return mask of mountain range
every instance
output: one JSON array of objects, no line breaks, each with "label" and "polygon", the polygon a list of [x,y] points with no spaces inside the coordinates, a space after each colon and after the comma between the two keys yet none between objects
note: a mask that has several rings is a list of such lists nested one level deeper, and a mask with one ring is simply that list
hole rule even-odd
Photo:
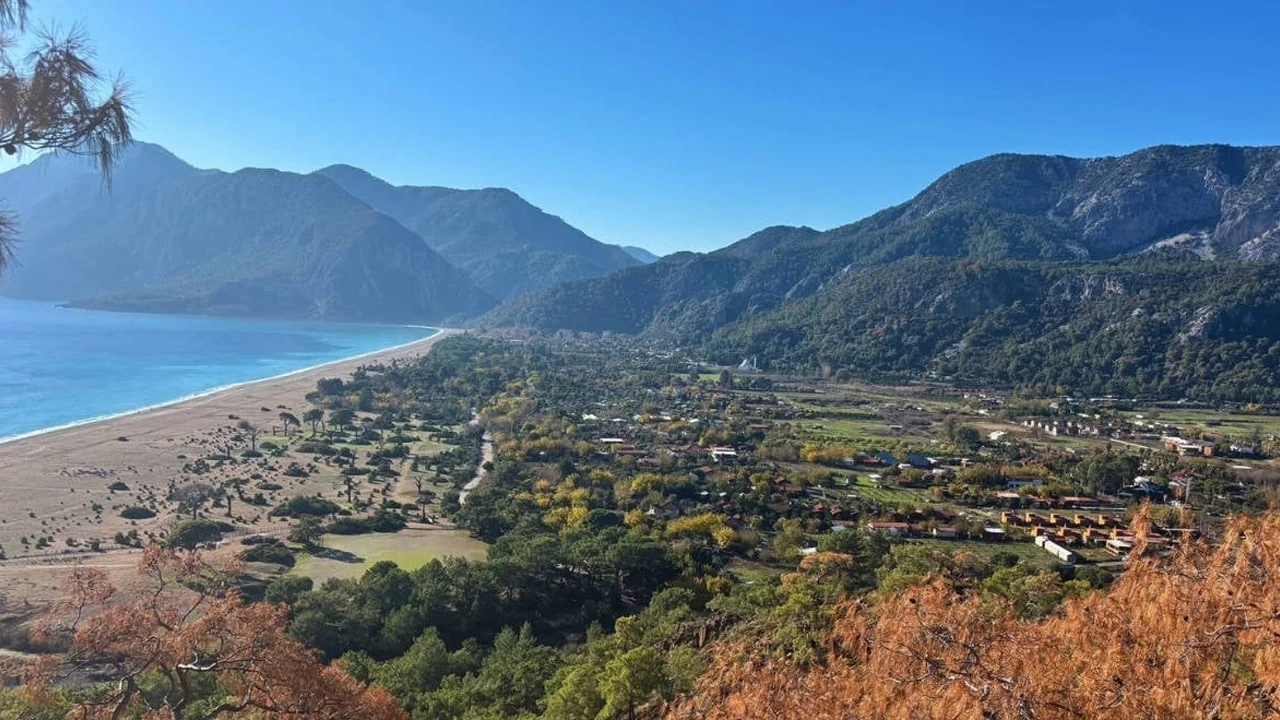
[{"label": "mountain range", "polygon": [[228,172],[196,169],[155,144],[135,143],[121,157],[108,190],[91,167],[78,158],[48,155],[0,175],[0,198],[20,219],[18,266],[0,285],[5,295],[63,301],[85,307],[164,312],[318,318],[340,320],[438,323],[474,316],[504,299],[562,281],[592,277],[641,263],[620,247],[600,243],[504,189],[460,190],[438,187],[395,187],[351,166],[332,166],[308,175],[259,168]]},{"label": "mountain range", "polygon": [[757,354],[768,369],[905,376],[926,373],[1057,390],[1234,398],[1280,397],[1280,176],[1280,147],[1158,146],[1124,156],[1091,159],[1003,154],[959,166],[907,202],[827,232],[805,227],[771,227],[711,254],[679,253],[601,277],[562,284],[506,302],[479,319],[479,325],[635,333],[700,348],[722,363]]},{"label": "mountain range", "polygon": [[4,294],[110,309],[400,322],[456,323],[635,334],[675,343],[722,363],[756,355],[765,369],[902,379],[929,375],[1055,391],[1280,400],[1280,147],[1159,146],[1118,157],[1093,158],[1000,154],[959,166],[906,202],[832,230],[775,225],[711,253],[679,252],[659,259],[641,250],[600,243],[507,190],[395,186],[352,166],[335,165],[307,175],[255,168],[228,172],[196,169],[157,146],[138,143],[123,155],[109,193],[89,166],[73,158],[47,156],[0,175],[0,196],[21,219],[20,267],[0,284]]}]

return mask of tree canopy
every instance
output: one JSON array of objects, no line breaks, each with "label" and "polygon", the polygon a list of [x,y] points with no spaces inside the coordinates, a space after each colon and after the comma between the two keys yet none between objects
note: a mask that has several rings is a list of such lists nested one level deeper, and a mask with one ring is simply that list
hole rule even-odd
[{"label": "tree canopy", "polygon": [[[55,151],[89,156],[108,179],[119,152],[132,138],[132,111],[130,87],[123,78],[107,79],[94,63],[94,51],[86,35],[78,29],[63,33],[48,31],[37,33],[33,51],[19,57],[16,52],[17,46],[11,37],[0,45],[0,150],[13,156],[23,148],[35,151]],[[29,8],[29,0],[0,0],[0,33],[26,33]],[[0,215],[0,273],[11,262],[18,221],[11,215]]]}]

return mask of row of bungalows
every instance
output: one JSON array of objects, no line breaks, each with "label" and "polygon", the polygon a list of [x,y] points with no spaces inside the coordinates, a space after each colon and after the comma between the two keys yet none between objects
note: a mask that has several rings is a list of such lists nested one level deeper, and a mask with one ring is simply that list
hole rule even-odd
[{"label": "row of bungalows", "polygon": [[1030,418],[1022,421],[1021,425],[1029,429],[1043,432],[1054,437],[1062,436],[1097,437],[1111,436],[1113,432],[1112,428],[1081,420],[1061,420]]},{"label": "row of bungalows", "polygon": [[1075,509],[1096,506],[1104,503],[1097,498],[1086,496],[1068,496],[1043,498],[1033,494],[1026,494],[1010,489],[994,493],[994,498],[996,505],[1015,508],[1028,507],[1046,509]]},{"label": "row of bungalows", "polygon": [[[946,539],[959,539],[959,532],[956,527],[949,525],[942,525],[926,528],[925,524],[900,521],[868,521],[865,528],[870,532],[900,537]],[[1000,542],[1005,540],[1007,535],[1002,528],[987,527],[983,529],[981,539],[988,542]]]},{"label": "row of bungalows", "polygon": [[1128,525],[1123,516],[1100,513],[1063,513],[1053,512],[1043,515],[1028,511],[1021,512],[1003,511],[1001,515],[1001,523],[1008,526],[1021,528],[1038,527],[1065,527],[1079,529],[1104,529],[1127,528]]},{"label": "row of bungalows", "polygon": [[[1122,516],[1078,513],[1070,514],[1050,513],[1046,516],[1028,512],[1022,513],[1003,512],[1001,518],[1002,524],[1037,538],[1044,537],[1066,546],[1102,546],[1117,555],[1125,555],[1131,549],[1134,539],[1127,523]],[[1196,531],[1184,529],[1170,529],[1152,525],[1147,542],[1154,545],[1165,545],[1181,542],[1184,538],[1194,536]]]}]

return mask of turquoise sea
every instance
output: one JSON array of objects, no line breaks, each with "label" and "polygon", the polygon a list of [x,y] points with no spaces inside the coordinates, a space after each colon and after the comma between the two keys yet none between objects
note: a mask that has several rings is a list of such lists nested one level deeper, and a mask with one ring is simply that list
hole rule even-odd
[{"label": "turquoise sea", "polygon": [[434,328],[114,313],[57,308],[54,304],[0,298],[0,440],[167,403],[234,384],[267,378],[412,342],[436,334]]}]

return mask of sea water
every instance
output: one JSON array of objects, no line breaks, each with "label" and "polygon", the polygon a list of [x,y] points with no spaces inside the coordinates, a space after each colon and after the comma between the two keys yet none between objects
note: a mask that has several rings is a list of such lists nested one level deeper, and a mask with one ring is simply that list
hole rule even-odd
[{"label": "sea water", "polygon": [[434,328],[120,313],[58,308],[54,304],[0,298],[0,440],[150,407],[237,384],[275,376],[416,341],[438,333]]}]

